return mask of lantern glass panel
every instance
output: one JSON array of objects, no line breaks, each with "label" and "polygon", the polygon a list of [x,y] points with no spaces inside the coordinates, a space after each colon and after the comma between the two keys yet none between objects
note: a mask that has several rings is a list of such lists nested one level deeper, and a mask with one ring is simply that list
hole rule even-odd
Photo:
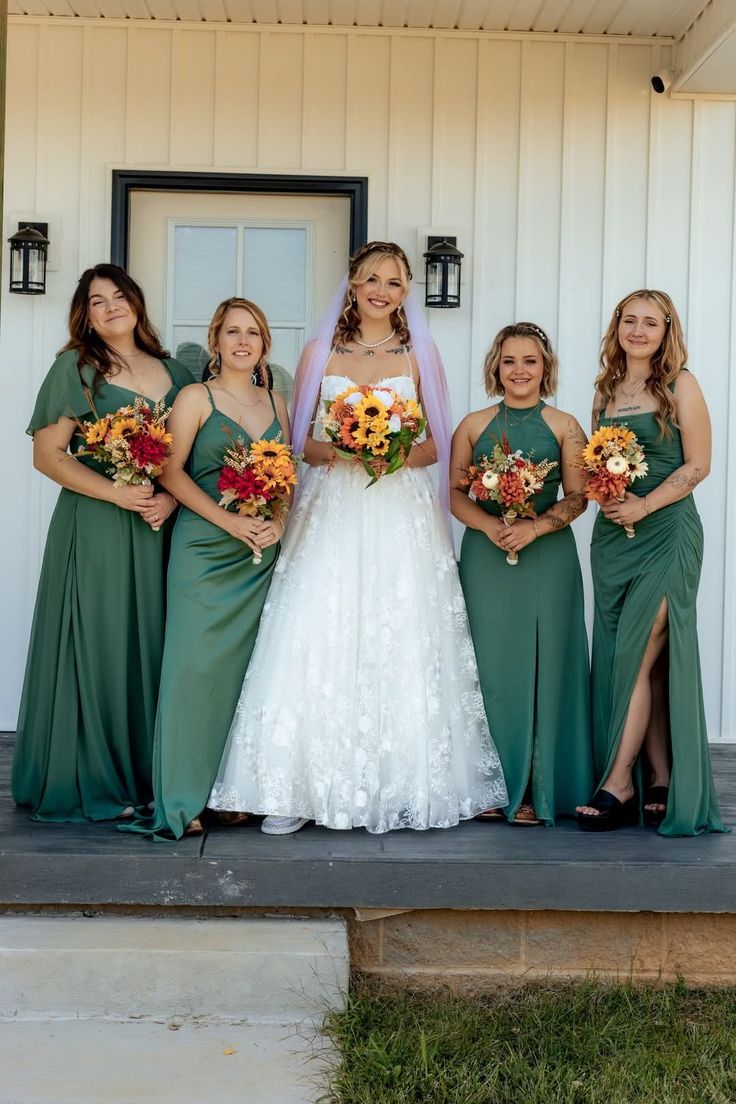
[{"label": "lantern glass panel", "polygon": [[44,281],[45,259],[42,251],[38,249],[33,248],[29,250],[28,261],[28,278],[30,286],[36,286],[43,285]]},{"label": "lantern glass panel", "polygon": [[23,278],[23,251],[20,249],[11,249],[11,266],[10,281],[12,285],[16,284],[21,285]]},{"label": "lantern glass panel", "polygon": [[460,292],[460,265],[451,261],[448,265],[447,288],[447,293],[448,299],[455,300],[459,300]]},{"label": "lantern glass panel", "polygon": [[440,298],[442,293],[442,266],[441,262],[432,261],[428,264],[426,273],[427,289],[427,297]]}]

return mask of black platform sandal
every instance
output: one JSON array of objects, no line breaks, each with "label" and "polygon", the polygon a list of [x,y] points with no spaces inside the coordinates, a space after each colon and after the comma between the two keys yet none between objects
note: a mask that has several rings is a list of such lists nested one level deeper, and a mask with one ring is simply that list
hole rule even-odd
[{"label": "black platform sandal", "polygon": [[[651,827],[658,827],[663,821],[666,815],[666,810],[669,794],[669,787],[660,785],[651,785],[645,791],[643,802],[642,816],[644,824]],[[660,804],[665,807],[661,810],[654,810],[645,808],[650,804]]]},{"label": "black platform sandal", "polygon": [[578,828],[584,831],[597,832],[609,831],[637,824],[639,819],[639,812],[638,803],[635,795],[625,802],[620,801],[615,795],[606,790],[600,789],[587,805],[597,810],[598,814],[578,813],[577,818]]}]

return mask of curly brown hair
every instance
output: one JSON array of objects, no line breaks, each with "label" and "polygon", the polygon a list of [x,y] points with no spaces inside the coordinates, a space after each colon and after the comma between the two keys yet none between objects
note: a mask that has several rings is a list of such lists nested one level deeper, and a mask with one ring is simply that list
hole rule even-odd
[{"label": "curly brown hair", "polygon": [[645,389],[657,399],[658,407],[655,416],[659,429],[659,439],[671,435],[670,423],[676,425],[676,410],[673,393],[670,387],[686,364],[688,355],[680,320],[670,296],[662,291],[650,289],[640,289],[626,295],[615,307],[608,327],[602,339],[600,359],[601,371],[595,380],[595,386],[603,401],[594,410],[596,423],[614,395],[617,386],[626,376],[626,355],[619,342],[618,327],[627,305],[635,299],[651,301],[660,312],[665,322],[665,335],[661,345],[651,360],[651,373]]},{"label": "curly brown hair", "polygon": [[128,365],[91,327],[89,321],[89,303],[91,282],[96,278],[110,280],[122,294],[136,317],[136,324],[133,335],[136,346],[156,359],[163,360],[171,355],[162,347],[158,333],[148,317],[143,290],[122,267],[108,263],[101,263],[85,270],[80,277],[71,302],[69,317],[69,339],[59,352],[74,350],[78,356],[78,369],[90,364],[95,370],[94,389],[103,380],[115,375]]},{"label": "curly brown hair", "polygon": [[491,347],[484,360],[484,381],[486,392],[491,397],[505,394],[500,379],[500,362],[503,343],[510,338],[530,338],[536,341],[541,353],[543,364],[543,372],[540,387],[540,396],[546,398],[555,393],[557,389],[559,365],[558,359],[552,348],[550,339],[542,328],[532,322],[518,322],[504,327],[495,337]]},{"label": "curly brown hair", "polygon": [[251,313],[255,321],[263,343],[263,350],[258,363],[253,369],[253,383],[268,389],[272,386],[272,378],[268,364],[272,341],[269,325],[263,311],[254,302],[238,297],[232,297],[218,304],[208,328],[207,343],[210,359],[207,366],[212,376],[217,376],[220,371],[217,346],[219,335],[229,310],[241,308]]},{"label": "curly brown hair", "polygon": [[[335,329],[333,345],[345,344],[355,339],[356,334],[360,331],[360,316],[355,305],[354,287],[363,283],[372,275],[378,263],[385,258],[392,258],[398,262],[404,294],[408,293],[412,273],[406,254],[400,246],[390,242],[372,241],[360,247],[350,259],[348,273],[348,285],[342,310]],[[408,345],[410,336],[402,304],[396,309],[390,316],[390,323],[401,345]]]}]

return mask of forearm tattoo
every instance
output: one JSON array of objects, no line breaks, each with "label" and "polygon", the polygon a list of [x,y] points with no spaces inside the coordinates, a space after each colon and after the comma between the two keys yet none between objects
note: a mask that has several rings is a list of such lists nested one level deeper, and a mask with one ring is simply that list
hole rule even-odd
[{"label": "forearm tattoo", "polygon": [[587,443],[587,438],[584,432],[578,423],[573,418],[566,427],[564,436],[567,441],[577,449],[583,450]]},{"label": "forearm tattoo", "polygon": [[695,468],[691,476],[682,471],[676,472],[663,482],[679,489],[684,487],[693,488],[698,485],[702,478],[700,469]]},{"label": "forearm tattoo", "polygon": [[571,492],[548,509],[542,516],[549,524],[553,531],[559,531],[571,524],[584,510],[586,505],[585,497],[582,492]]}]

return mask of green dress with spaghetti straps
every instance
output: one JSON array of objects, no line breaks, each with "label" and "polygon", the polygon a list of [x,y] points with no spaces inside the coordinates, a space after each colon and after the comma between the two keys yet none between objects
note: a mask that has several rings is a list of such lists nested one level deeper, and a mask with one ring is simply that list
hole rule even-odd
[{"label": "green dress with spaghetti straps", "polygon": [[[704,710],[697,634],[696,601],[703,554],[703,529],[691,494],[648,516],[635,524],[635,538],[628,539],[623,527],[610,521],[599,511],[593,530],[591,556],[595,604],[592,675],[595,764],[598,787],[606,779],[618,749],[632,694],[654,618],[665,598],[668,606],[668,693],[672,772],[666,815],[658,831],[664,836],[689,836],[708,831],[723,831],[711,770]],[[601,417],[599,425],[624,424],[635,433],[644,450],[649,472],[630,489],[643,498],[685,462],[679,428],[670,424],[671,435],[660,438],[655,416],[647,412],[615,418]],[[643,793],[641,770],[636,771],[640,801]]]},{"label": "green dress with spaghetti straps", "polygon": [[[18,723],[11,788],[16,803],[31,807],[34,820],[79,822],[115,818],[129,807],[150,800],[153,732],[164,635],[166,562],[173,517],[156,533],[137,513],[63,488],[50,522],[34,614]],[[27,432],[31,435],[65,417],[83,420],[110,413],[132,402],[136,394],[108,379],[95,384],[93,368],[79,367],[76,352],[66,351],[58,357],[42,384]],[[170,406],[179,390],[192,381],[189,372],[174,359],[163,361],[172,381],[164,401]],[[86,455],[77,461],[106,476],[105,469]],[[75,452],[83,438],[75,434],[69,447]]]},{"label": "green dress with spaghetti straps", "polygon": [[[168,580],[166,635],[153,752],[154,814],[122,826],[120,830],[141,832],[159,839],[179,839],[188,825],[204,808],[217,772],[255,640],[262,611],[279,551],[278,543],[263,550],[261,564],[254,564],[252,552],[245,544],[183,505],[173,531]],[[212,499],[219,500],[217,484],[226,449],[238,438],[252,440],[242,427],[218,409],[207,385],[211,413],[195,437],[188,463],[188,474]],[[282,432],[270,392],[274,418],[261,437],[274,440]]]},{"label": "green dress with spaghetti straps", "polygon": [[[503,813],[512,820],[520,804],[530,798],[540,820],[551,826],[557,816],[575,816],[575,806],[588,799],[592,777],[592,752],[590,727],[588,647],[585,628],[582,578],[573,534],[569,527],[542,536],[520,551],[517,565],[507,565],[505,554],[480,531],[467,528],[462,541],[460,569],[487,717],[501,760],[510,800]],[[559,496],[561,451],[557,440],[542,415],[543,403],[527,410],[507,410],[504,403],[480,435],[473,449],[473,463],[490,454],[505,432],[512,450],[557,463],[531,502],[538,515],[553,505]],[[486,511],[499,517],[501,509],[495,502],[478,502]]]}]

